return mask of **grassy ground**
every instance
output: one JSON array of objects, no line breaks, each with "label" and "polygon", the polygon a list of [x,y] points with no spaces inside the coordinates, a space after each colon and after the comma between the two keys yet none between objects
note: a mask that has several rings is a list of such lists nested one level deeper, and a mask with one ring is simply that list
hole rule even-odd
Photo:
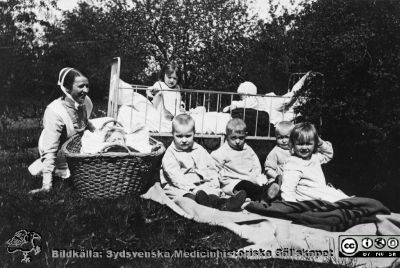
[{"label": "grassy ground", "polygon": [[[67,182],[57,179],[51,193],[32,197],[27,194],[29,190],[39,187],[41,183],[40,178],[32,178],[27,171],[28,165],[36,159],[37,153],[33,148],[36,144],[40,130],[38,125],[26,125],[25,129],[13,129],[9,123],[23,119],[37,117],[38,110],[34,109],[30,113],[25,110],[26,105],[13,105],[2,111],[3,117],[0,141],[0,240],[2,246],[0,252],[0,267],[100,267],[211,266],[286,267],[338,267],[331,264],[326,264],[274,259],[259,261],[213,258],[215,259],[170,259],[166,258],[140,259],[56,259],[51,256],[51,249],[82,249],[105,250],[110,248],[116,250],[152,250],[159,249],[166,250],[183,249],[187,250],[202,249],[236,250],[249,244],[233,233],[223,228],[197,223],[178,216],[169,209],[154,202],[134,197],[126,197],[115,200],[87,200],[76,194]],[[32,258],[32,263],[21,265],[21,253],[7,254],[5,242],[21,229],[28,229],[38,232],[42,237],[42,252]],[[25,114],[22,118],[18,114]]]}]

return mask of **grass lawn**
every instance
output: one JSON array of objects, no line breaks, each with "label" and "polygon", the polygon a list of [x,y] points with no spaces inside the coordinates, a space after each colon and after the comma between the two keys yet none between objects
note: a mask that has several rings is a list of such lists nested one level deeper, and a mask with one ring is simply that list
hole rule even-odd
[{"label": "grass lawn", "polygon": [[[105,250],[110,249],[119,250],[173,250],[177,249],[192,250],[218,249],[223,250],[234,250],[247,246],[247,242],[227,229],[198,223],[178,216],[168,208],[148,200],[143,200],[137,197],[126,197],[114,200],[88,200],[79,196],[66,181],[56,178],[53,189],[50,193],[29,197],[28,191],[41,186],[41,178],[34,178],[28,173],[27,166],[37,158],[37,152],[31,148],[36,146],[40,130],[39,126],[22,129],[12,129],[4,125],[0,135],[0,239],[2,246],[0,252],[0,267],[138,267],[169,266],[214,266],[283,267],[339,267],[334,265],[296,261],[273,259],[258,261],[252,260],[215,258],[211,259],[180,258],[116,259],[103,258],[99,259],[82,259],[52,258],[51,249],[80,249]],[[28,264],[21,264],[22,253],[7,254],[5,242],[21,229],[27,229],[35,231],[41,235],[42,252],[32,258],[32,262]],[[16,111],[23,110],[23,107],[15,107]],[[9,111],[9,116],[15,113]]]}]

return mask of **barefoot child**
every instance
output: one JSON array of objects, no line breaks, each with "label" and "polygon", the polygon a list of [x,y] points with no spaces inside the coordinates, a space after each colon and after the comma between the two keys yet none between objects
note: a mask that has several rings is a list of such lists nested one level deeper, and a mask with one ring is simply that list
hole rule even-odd
[{"label": "barefoot child", "polygon": [[243,191],[238,193],[229,199],[223,199],[220,197],[222,193],[219,181],[219,175],[216,169],[214,161],[205,149],[194,141],[195,127],[195,123],[191,116],[186,114],[182,114],[175,117],[172,122],[173,143],[168,147],[162,160],[161,184],[167,195],[172,197],[181,196],[188,197],[203,205],[209,206],[223,210],[234,211],[239,210],[246,199],[246,195]]},{"label": "barefoot child", "polygon": [[311,123],[300,123],[295,125],[291,133],[289,142],[292,154],[283,168],[282,183],[281,192],[282,198],[286,201],[322,200],[331,202],[335,202],[342,199],[349,197],[341,191],[327,185],[321,166],[321,165],[330,161],[333,156],[333,149],[331,143],[323,140],[319,137],[315,128]]},{"label": "barefoot child", "polygon": [[262,172],[260,162],[257,156],[250,146],[247,145],[245,141],[246,137],[246,124],[242,119],[234,118],[227,123],[226,130],[226,142],[218,149],[212,153],[212,156],[217,163],[217,167],[219,168],[222,190],[227,194],[232,195],[239,191],[244,190],[249,198],[253,200],[266,200],[268,201],[273,199],[279,194],[279,185],[274,182],[267,185],[267,178]]},{"label": "barefoot child", "polygon": [[295,124],[289,121],[281,121],[275,126],[276,145],[270,152],[268,155],[264,165],[267,178],[272,179],[276,179],[280,184],[282,180],[281,178],[282,168],[283,166],[291,155],[289,148],[289,141],[290,133]]}]

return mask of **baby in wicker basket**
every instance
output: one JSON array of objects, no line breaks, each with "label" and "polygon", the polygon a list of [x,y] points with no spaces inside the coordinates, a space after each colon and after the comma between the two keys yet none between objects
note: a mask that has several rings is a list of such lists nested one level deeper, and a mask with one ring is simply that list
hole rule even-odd
[{"label": "baby in wicker basket", "polygon": [[127,133],[121,128],[107,128],[109,129],[105,132],[104,137],[105,149],[103,146],[103,152],[122,152],[127,151],[125,148],[129,149],[129,151],[134,152],[139,152],[139,151],[130,146],[127,146],[126,141],[126,137]]},{"label": "baby in wicker basket", "polygon": [[[133,129],[125,128],[118,122],[114,120],[105,120],[108,118],[100,118],[92,120],[92,122],[96,121],[103,122],[101,127],[100,127],[94,132],[85,131],[81,140],[82,142],[81,153],[86,154],[94,154],[102,152],[133,152],[148,153],[156,151],[160,148],[161,144],[150,145],[149,141],[150,139],[149,132],[144,128]],[[115,122],[120,126],[105,126],[111,122]]]},{"label": "baby in wicker basket", "polygon": [[166,194],[172,197],[187,197],[202,205],[228,211],[236,211],[240,210],[246,198],[246,193],[240,190],[229,199],[221,198],[222,192],[219,180],[219,174],[216,167],[215,162],[207,151],[200,145],[194,141],[195,127],[195,122],[191,116],[186,114],[180,114],[173,119],[172,126],[173,141],[166,151],[162,161],[161,184]]}]

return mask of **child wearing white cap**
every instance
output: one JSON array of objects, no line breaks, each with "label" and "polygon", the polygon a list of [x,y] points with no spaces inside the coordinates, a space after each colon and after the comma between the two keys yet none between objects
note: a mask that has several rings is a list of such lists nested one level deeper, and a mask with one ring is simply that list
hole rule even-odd
[{"label": "child wearing white cap", "polygon": [[292,121],[295,117],[294,108],[297,104],[297,97],[295,93],[303,89],[306,79],[310,76],[311,72],[307,72],[293,87],[289,92],[281,96],[277,95],[273,92],[268,93],[263,96],[257,95],[257,87],[251,82],[247,81],[240,84],[236,92],[240,94],[241,100],[239,101],[232,101],[231,105],[227,106],[223,109],[223,112],[228,112],[238,108],[253,109],[266,112],[269,114],[270,122],[274,125],[282,121]]}]

